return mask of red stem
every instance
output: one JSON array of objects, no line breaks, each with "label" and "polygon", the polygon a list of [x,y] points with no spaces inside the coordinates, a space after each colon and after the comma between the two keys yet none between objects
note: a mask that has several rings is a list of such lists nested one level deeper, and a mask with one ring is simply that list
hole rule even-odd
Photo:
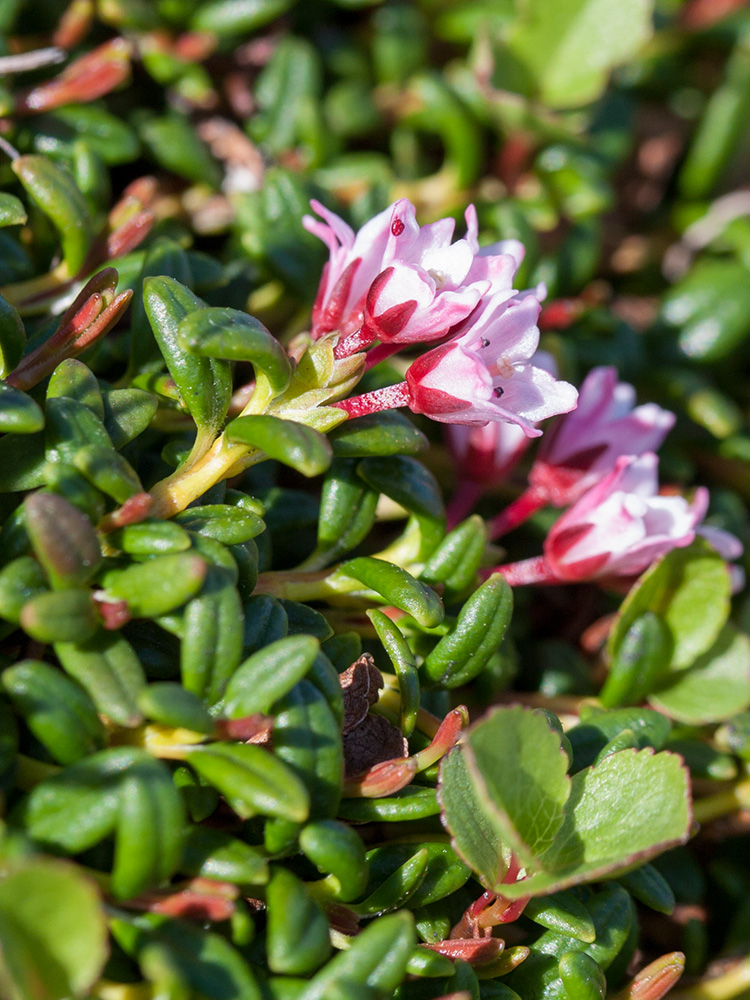
[{"label": "red stem", "polygon": [[495,540],[522,524],[548,503],[548,497],[546,492],[536,487],[530,486],[514,501],[491,521],[489,527],[489,540]]},{"label": "red stem", "polygon": [[367,353],[365,364],[366,371],[381,361],[386,359],[399,351],[403,346],[403,344],[392,343],[390,344],[379,344]]},{"label": "red stem", "polygon": [[407,383],[403,382],[391,386],[387,386],[377,390],[330,404],[346,411],[352,418],[389,409],[408,405],[410,401],[410,396]]},{"label": "red stem", "polygon": [[534,584],[559,584],[564,582],[554,575],[544,556],[540,555],[523,561],[497,566],[490,570],[483,570],[481,575],[486,578],[494,573],[501,573],[512,587]]}]

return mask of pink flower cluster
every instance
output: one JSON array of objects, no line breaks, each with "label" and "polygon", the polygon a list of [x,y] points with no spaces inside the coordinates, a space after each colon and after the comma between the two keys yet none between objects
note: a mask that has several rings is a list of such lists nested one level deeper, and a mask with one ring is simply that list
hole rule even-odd
[{"label": "pink flower cluster", "polygon": [[[618,381],[615,368],[594,368],[581,385],[577,411],[563,416],[542,443],[529,473],[530,489],[496,519],[493,533],[496,537],[515,526],[545,503],[568,508],[548,532],[542,557],[500,568],[513,583],[631,580],[671,549],[689,545],[697,534],[703,534],[726,559],[738,558],[743,548],[735,537],[720,529],[700,526],[709,502],[706,488],[698,488],[690,502],[680,495],[665,495],[659,491],[656,450],[674,424],[674,415],[652,403],[636,407],[633,386]],[[742,581],[734,574],[735,585]]]},{"label": "pink flower cluster", "polygon": [[368,222],[358,233],[315,201],[312,205],[325,222],[306,216],[305,225],[329,246],[330,256],[313,310],[313,337],[338,331],[337,357],[343,357],[377,343],[395,346],[442,342],[410,364],[405,383],[383,395],[374,393],[338,404],[355,416],[387,406],[403,405],[443,423],[481,425],[493,420],[516,425],[529,437],[540,435],[536,422],[576,407],[576,388],[530,363],[539,341],[537,321],[541,307],[539,291],[515,292],[513,281],[524,251],[517,241],[507,241],[480,250],[476,214],[472,206],[466,212],[467,236],[452,243],[454,222],[448,218],[420,228],[413,205],[404,198]]},{"label": "pink flower cluster", "polygon": [[[465,477],[453,504],[454,521],[471,509],[487,484],[509,474],[533,437],[540,437],[539,421],[565,413],[543,440],[529,474],[529,488],[491,523],[490,536],[497,538],[546,505],[568,508],[549,532],[542,557],[498,568],[514,583],[634,578],[668,550],[691,544],[708,505],[707,491],[699,488],[692,499],[659,493],[656,451],[675,422],[675,415],[653,404],[635,406],[635,391],[610,367],[595,368],[584,381],[578,394],[573,386],[556,378],[555,361],[538,351],[538,321],[544,289],[518,291],[512,286],[524,252],[518,241],[505,241],[480,250],[476,212],[471,205],[466,213],[467,236],[454,241],[454,221],[448,218],[420,228],[412,203],[402,198],[355,233],[344,221],[317,202],[311,203],[320,218],[306,217],[303,224],[330,248],[312,315],[312,337],[333,336],[338,359],[368,350],[372,362],[406,346],[434,345],[411,362],[402,383],[334,403],[353,417],[400,405],[448,425],[451,444]],[[714,528],[704,533],[729,558],[742,551],[736,539]]]}]

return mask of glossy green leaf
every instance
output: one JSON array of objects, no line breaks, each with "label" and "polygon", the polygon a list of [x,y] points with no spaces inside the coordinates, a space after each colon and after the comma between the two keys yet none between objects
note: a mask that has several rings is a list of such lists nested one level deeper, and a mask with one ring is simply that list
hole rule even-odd
[{"label": "glossy green leaf", "polygon": [[344,988],[349,984],[353,986],[365,985],[381,991],[381,995],[388,996],[401,981],[409,959],[416,943],[413,920],[408,912],[386,915],[373,922],[353,940],[351,948],[336,955],[309,983],[300,995],[299,1000],[329,1000],[335,987]]},{"label": "glossy green leaf", "polygon": [[440,489],[432,473],[421,463],[413,458],[405,456],[392,456],[383,458],[365,458],[357,466],[359,474],[372,489],[389,497],[416,518],[420,528],[421,538],[418,558],[425,558],[431,554],[443,538],[445,526],[445,517]]},{"label": "glossy green leaf", "polygon": [[44,426],[44,415],[37,403],[25,392],[0,382],[0,432],[16,434],[34,434]]},{"label": "glossy green leaf", "polygon": [[[551,10],[543,0],[526,0],[509,34],[508,43],[512,55],[529,75],[535,92],[540,95],[546,104],[559,108],[575,106],[595,100],[605,88],[610,71],[632,58],[648,40],[652,31],[653,5],[647,0],[638,0],[626,8],[612,0],[565,0]],[[592,37],[599,37],[599,30],[602,23],[609,25],[605,37],[596,46],[592,45]]]},{"label": "glossy green leaf", "polygon": [[0,227],[24,224],[27,220],[27,214],[22,203],[16,196],[4,191],[0,196]]},{"label": "glossy green leaf", "polygon": [[169,371],[180,392],[181,399],[199,427],[207,433],[216,433],[221,428],[228,408],[232,390],[231,368],[228,362],[199,357],[187,351],[181,346],[178,335],[179,326],[186,316],[202,309],[206,304],[178,281],[172,278],[151,276],[145,279],[143,285],[143,298],[146,314]]},{"label": "glossy green leaf", "polygon": [[100,633],[86,643],[56,643],[55,651],[67,673],[80,683],[92,698],[99,712],[109,717],[113,722],[126,726],[136,726],[141,720],[142,716],[137,706],[137,698],[145,683],[145,676],[141,665],[133,649],[124,637],[115,633]]},{"label": "glossy green leaf", "polygon": [[133,617],[143,617],[150,618],[165,614],[184,604],[202,588],[207,572],[207,565],[204,559],[190,551],[156,556],[141,564],[132,564],[122,569],[110,569],[102,576],[102,585],[109,599],[126,601]]},{"label": "glossy green leaf", "polygon": [[26,341],[26,335],[23,323],[17,310],[0,294],[0,378],[4,378],[17,366],[23,355]]},{"label": "glossy green leaf", "polygon": [[403,735],[408,738],[413,733],[419,707],[420,688],[415,658],[404,637],[397,627],[384,613],[373,609],[367,613],[393,665],[399,681],[400,709],[400,725]]},{"label": "glossy green leaf", "polygon": [[31,637],[42,643],[65,642],[84,642],[92,637],[99,627],[99,619],[89,590],[69,588],[63,591],[43,593],[29,600],[25,605],[20,616],[20,624]]},{"label": "glossy green leaf", "polygon": [[33,734],[44,746],[55,760],[62,764],[70,764],[102,748],[105,743],[105,731],[92,701],[83,690],[60,671],[41,661],[24,660],[5,670],[2,675],[2,685]]},{"label": "glossy green leaf", "polygon": [[744,341],[747,333],[747,317],[750,306],[750,288],[747,281],[748,270],[745,265],[735,261],[707,259],[699,261],[678,284],[674,286],[664,299],[663,316],[669,324],[680,329],[678,341],[681,350],[687,357],[696,361],[715,361],[726,357]]},{"label": "glossy green leaf", "polygon": [[454,627],[425,658],[423,670],[431,682],[450,688],[461,686],[471,680],[482,670],[501,644],[512,615],[513,599],[511,588],[500,574],[494,574],[474,592],[461,609]]},{"label": "glossy green leaf", "polygon": [[291,871],[279,866],[274,871],[266,891],[267,921],[267,960],[271,971],[292,975],[307,975],[320,967],[330,954],[329,926],[324,912],[308,891],[305,885]]},{"label": "glossy green leaf", "polygon": [[403,569],[383,560],[369,557],[360,557],[342,564],[337,575],[356,580],[379,595],[387,602],[407,612],[421,625],[428,627],[434,627],[442,621],[444,613],[441,600],[434,591],[418,581]]},{"label": "glossy green leaf", "polygon": [[340,723],[334,715],[324,694],[308,680],[302,678],[276,706],[273,731],[274,754],[303,782],[310,795],[310,819],[327,819],[336,815],[342,793],[344,765]]},{"label": "glossy green leaf", "polygon": [[605,709],[628,703],[638,703],[657,687],[668,670],[672,655],[672,639],[664,622],[653,612],[647,611],[640,617],[635,619],[623,635],[616,652],[616,656],[610,665],[607,679],[600,693],[600,699]]},{"label": "glossy green leaf", "polygon": [[334,455],[343,458],[364,458],[370,456],[382,457],[394,455],[415,455],[425,450],[428,444],[426,436],[405,416],[397,411],[385,411],[381,413],[368,415],[348,420],[330,433],[330,440]]},{"label": "glossy green leaf", "polygon": [[232,442],[245,444],[260,449],[269,457],[290,466],[309,478],[325,471],[330,464],[332,456],[331,448],[326,438],[317,431],[300,423],[265,414],[240,417],[228,424],[225,430],[226,438]]},{"label": "glossy green leaf", "polygon": [[179,324],[178,340],[188,351],[203,357],[236,362],[250,362],[258,373],[263,373],[274,395],[278,395],[286,389],[291,379],[291,365],[287,354],[281,345],[258,320],[247,314],[234,309],[212,307],[189,315]]},{"label": "glossy green leaf", "polygon": [[204,704],[198,697],[177,683],[167,682],[148,684],[137,697],[137,705],[146,717],[162,725],[187,729],[198,733],[209,734],[214,731],[215,723]]},{"label": "glossy green leaf", "polygon": [[29,858],[13,866],[0,881],[0,981],[3,985],[3,994],[10,1000],[65,1000],[68,996],[87,993],[101,974],[108,953],[106,916],[95,884],[69,864],[48,858]]},{"label": "glossy green leaf", "polygon": [[336,897],[344,901],[351,901],[363,893],[367,884],[368,876],[368,866],[364,844],[358,833],[350,826],[335,820],[323,819],[307,824],[299,834],[299,844],[302,851],[317,867],[321,873],[332,875],[337,883]]},{"label": "glossy green leaf", "polygon": [[70,275],[74,276],[83,263],[93,235],[92,220],[86,200],[65,168],[57,165],[47,157],[35,155],[26,155],[13,160],[11,166],[30,198],[50,219],[58,231],[61,240],[65,262]]},{"label": "glossy green leaf", "polygon": [[638,618],[650,611],[662,619],[673,642],[671,669],[680,670],[688,666],[714,643],[729,614],[730,583],[725,561],[702,539],[697,539],[690,547],[675,549],[648,570],[624,600],[608,640],[607,651],[611,659],[615,659],[628,631]]},{"label": "glossy green leaf", "polygon": [[251,656],[240,665],[229,680],[224,697],[224,711],[228,718],[241,718],[257,712],[268,712],[276,702],[287,694],[308,672],[319,650],[319,642],[311,636],[300,635],[286,637],[266,645]]},{"label": "glossy green leaf", "polygon": [[302,823],[309,815],[309,797],[305,787],[291,770],[268,751],[254,745],[217,743],[189,751],[186,758],[192,767],[206,780],[226,796],[233,809],[241,816],[248,817],[256,815],[276,816]]},{"label": "glossy green leaf", "polygon": [[687,669],[673,676],[670,683],[649,694],[649,703],[670,717],[684,723],[697,725],[722,721],[750,707],[750,638],[727,624],[720,634],[715,644]]},{"label": "glossy green leaf", "polygon": [[247,844],[243,841],[219,830],[203,825],[189,826],[184,837],[180,870],[189,875],[244,885],[262,885],[267,883],[269,877],[268,862],[260,850]]}]

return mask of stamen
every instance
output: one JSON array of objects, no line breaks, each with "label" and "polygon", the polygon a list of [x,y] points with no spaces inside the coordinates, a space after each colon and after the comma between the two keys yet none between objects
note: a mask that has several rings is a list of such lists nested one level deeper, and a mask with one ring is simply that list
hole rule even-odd
[{"label": "stamen", "polygon": [[393,236],[396,237],[400,236],[403,232],[405,228],[405,225],[402,220],[397,218],[393,222],[391,226],[391,231]]},{"label": "stamen", "polygon": [[496,398],[501,398],[504,394],[504,390],[503,388],[498,386],[499,387],[495,387],[493,391]]}]

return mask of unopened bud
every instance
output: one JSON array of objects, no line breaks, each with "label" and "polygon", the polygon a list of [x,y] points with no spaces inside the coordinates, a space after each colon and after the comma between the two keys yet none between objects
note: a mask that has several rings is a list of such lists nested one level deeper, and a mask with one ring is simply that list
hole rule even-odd
[{"label": "unopened bud", "polygon": [[639,972],[631,982],[617,994],[614,1000],[660,1000],[672,988],[682,975],[685,964],[685,955],[680,952],[672,952],[664,955],[652,962]]}]

